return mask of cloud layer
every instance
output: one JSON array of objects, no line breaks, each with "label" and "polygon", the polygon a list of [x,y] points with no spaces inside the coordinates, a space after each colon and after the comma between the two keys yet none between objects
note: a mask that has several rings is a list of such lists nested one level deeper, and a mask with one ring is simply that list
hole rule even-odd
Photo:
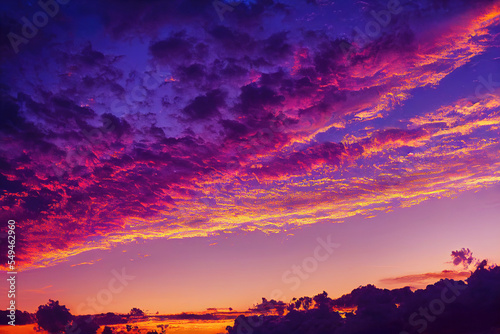
[{"label": "cloud layer", "polygon": [[[307,2],[292,5],[266,0],[244,2],[225,12],[221,21],[211,1],[115,2],[60,5],[57,15],[15,54],[8,40],[2,40],[0,146],[0,169],[2,220],[15,219],[23,231],[17,244],[24,267],[50,266],[78,253],[140,239],[193,237],[256,229],[270,233],[317,222],[338,222],[357,214],[369,216],[398,207],[412,206],[430,198],[448,196],[494,184],[500,180],[498,154],[499,149],[500,99],[497,72],[461,78],[470,89],[459,91],[447,80],[496,48],[500,7],[494,1],[461,1],[446,5],[441,1],[401,1],[388,20],[373,15],[388,10],[387,3],[352,4],[335,12],[336,4]],[[35,5],[3,4],[1,33],[22,32],[21,16],[30,17],[41,9]],[[320,13],[331,10],[330,22]],[[328,29],[339,18],[336,29]]]}]

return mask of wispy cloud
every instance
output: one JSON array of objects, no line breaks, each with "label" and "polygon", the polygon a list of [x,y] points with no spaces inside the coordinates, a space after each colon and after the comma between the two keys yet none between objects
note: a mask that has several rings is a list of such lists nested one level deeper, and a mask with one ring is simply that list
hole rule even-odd
[{"label": "wispy cloud", "polygon": [[421,288],[440,280],[443,279],[466,280],[472,273],[469,271],[464,271],[444,270],[441,272],[428,273],[407,275],[398,277],[389,278],[381,279],[380,283],[386,286],[409,286],[413,288]]}]

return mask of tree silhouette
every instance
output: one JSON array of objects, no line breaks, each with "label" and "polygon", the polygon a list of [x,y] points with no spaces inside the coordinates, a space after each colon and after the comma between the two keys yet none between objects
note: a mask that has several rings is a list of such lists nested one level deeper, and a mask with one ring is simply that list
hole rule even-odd
[{"label": "tree silhouette", "polygon": [[331,308],[331,303],[332,301],[328,296],[327,292],[323,291],[324,292],[313,297],[313,300],[315,304],[316,308],[323,310],[330,310]]},{"label": "tree silhouette", "polygon": [[143,316],[145,315],[144,311],[140,310],[142,309],[136,308],[132,308],[129,314],[131,316]]},{"label": "tree silhouette", "polygon": [[113,334],[113,331],[110,327],[106,326],[105,327],[103,330],[102,334]]},{"label": "tree silhouette", "polygon": [[63,305],[59,305],[59,301],[56,301],[49,299],[49,302],[45,305],[40,305],[36,313],[36,317],[37,321],[39,327],[51,333],[60,333],[64,331],[65,327],[69,324],[73,317],[67,308]]},{"label": "tree silhouette", "polygon": [[71,327],[75,330],[65,332],[68,334],[95,334],[99,328],[99,325],[93,320],[93,316],[82,316],[84,317],[79,317],[73,321],[73,326]]}]

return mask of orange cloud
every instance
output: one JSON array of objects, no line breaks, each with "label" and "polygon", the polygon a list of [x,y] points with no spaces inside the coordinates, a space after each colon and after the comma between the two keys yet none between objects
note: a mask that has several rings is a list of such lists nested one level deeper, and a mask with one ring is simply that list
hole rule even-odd
[{"label": "orange cloud", "polygon": [[470,277],[471,272],[466,271],[462,272],[450,270],[443,270],[442,272],[418,274],[408,275],[397,277],[391,278],[387,278],[380,280],[380,283],[386,286],[396,285],[401,286],[410,286],[413,288],[423,288],[428,285],[434,283],[439,280],[444,279],[464,280]]}]

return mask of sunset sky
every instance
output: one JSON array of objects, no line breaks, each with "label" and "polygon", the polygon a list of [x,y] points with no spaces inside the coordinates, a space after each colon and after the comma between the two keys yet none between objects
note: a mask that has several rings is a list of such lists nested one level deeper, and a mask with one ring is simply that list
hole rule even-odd
[{"label": "sunset sky", "polygon": [[[389,288],[408,285],[419,288],[442,277],[465,278],[464,268],[449,264],[451,250],[469,247],[477,257],[500,263],[500,38],[500,1],[430,0],[304,1],[250,0],[239,3],[200,0],[144,1],[42,1],[49,16],[35,0],[1,4],[0,83],[0,157],[1,253],[6,253],[7,220],[13,219],[17,222],[18,309],[32,311],[51,298],[68,306],[73,313],[127,312],[133,307],[161,313],[200,311],[210,307],[244,310],[264,297],[285,300],[326,291],[334,298],[366,283]],[[105,302],[90,304],[122,271],[132,277]],[[293,266],[305,267],[316,255],[316,266],[303,276],[293,273]],[[317,250],[327,239],[336,244],[334,251],[321,250],[322,260],[317,260]],[[1,256],[2,269],[6,269],[6,257]],[[6,284],[2,284],[0,294],[6,296]]]}]

